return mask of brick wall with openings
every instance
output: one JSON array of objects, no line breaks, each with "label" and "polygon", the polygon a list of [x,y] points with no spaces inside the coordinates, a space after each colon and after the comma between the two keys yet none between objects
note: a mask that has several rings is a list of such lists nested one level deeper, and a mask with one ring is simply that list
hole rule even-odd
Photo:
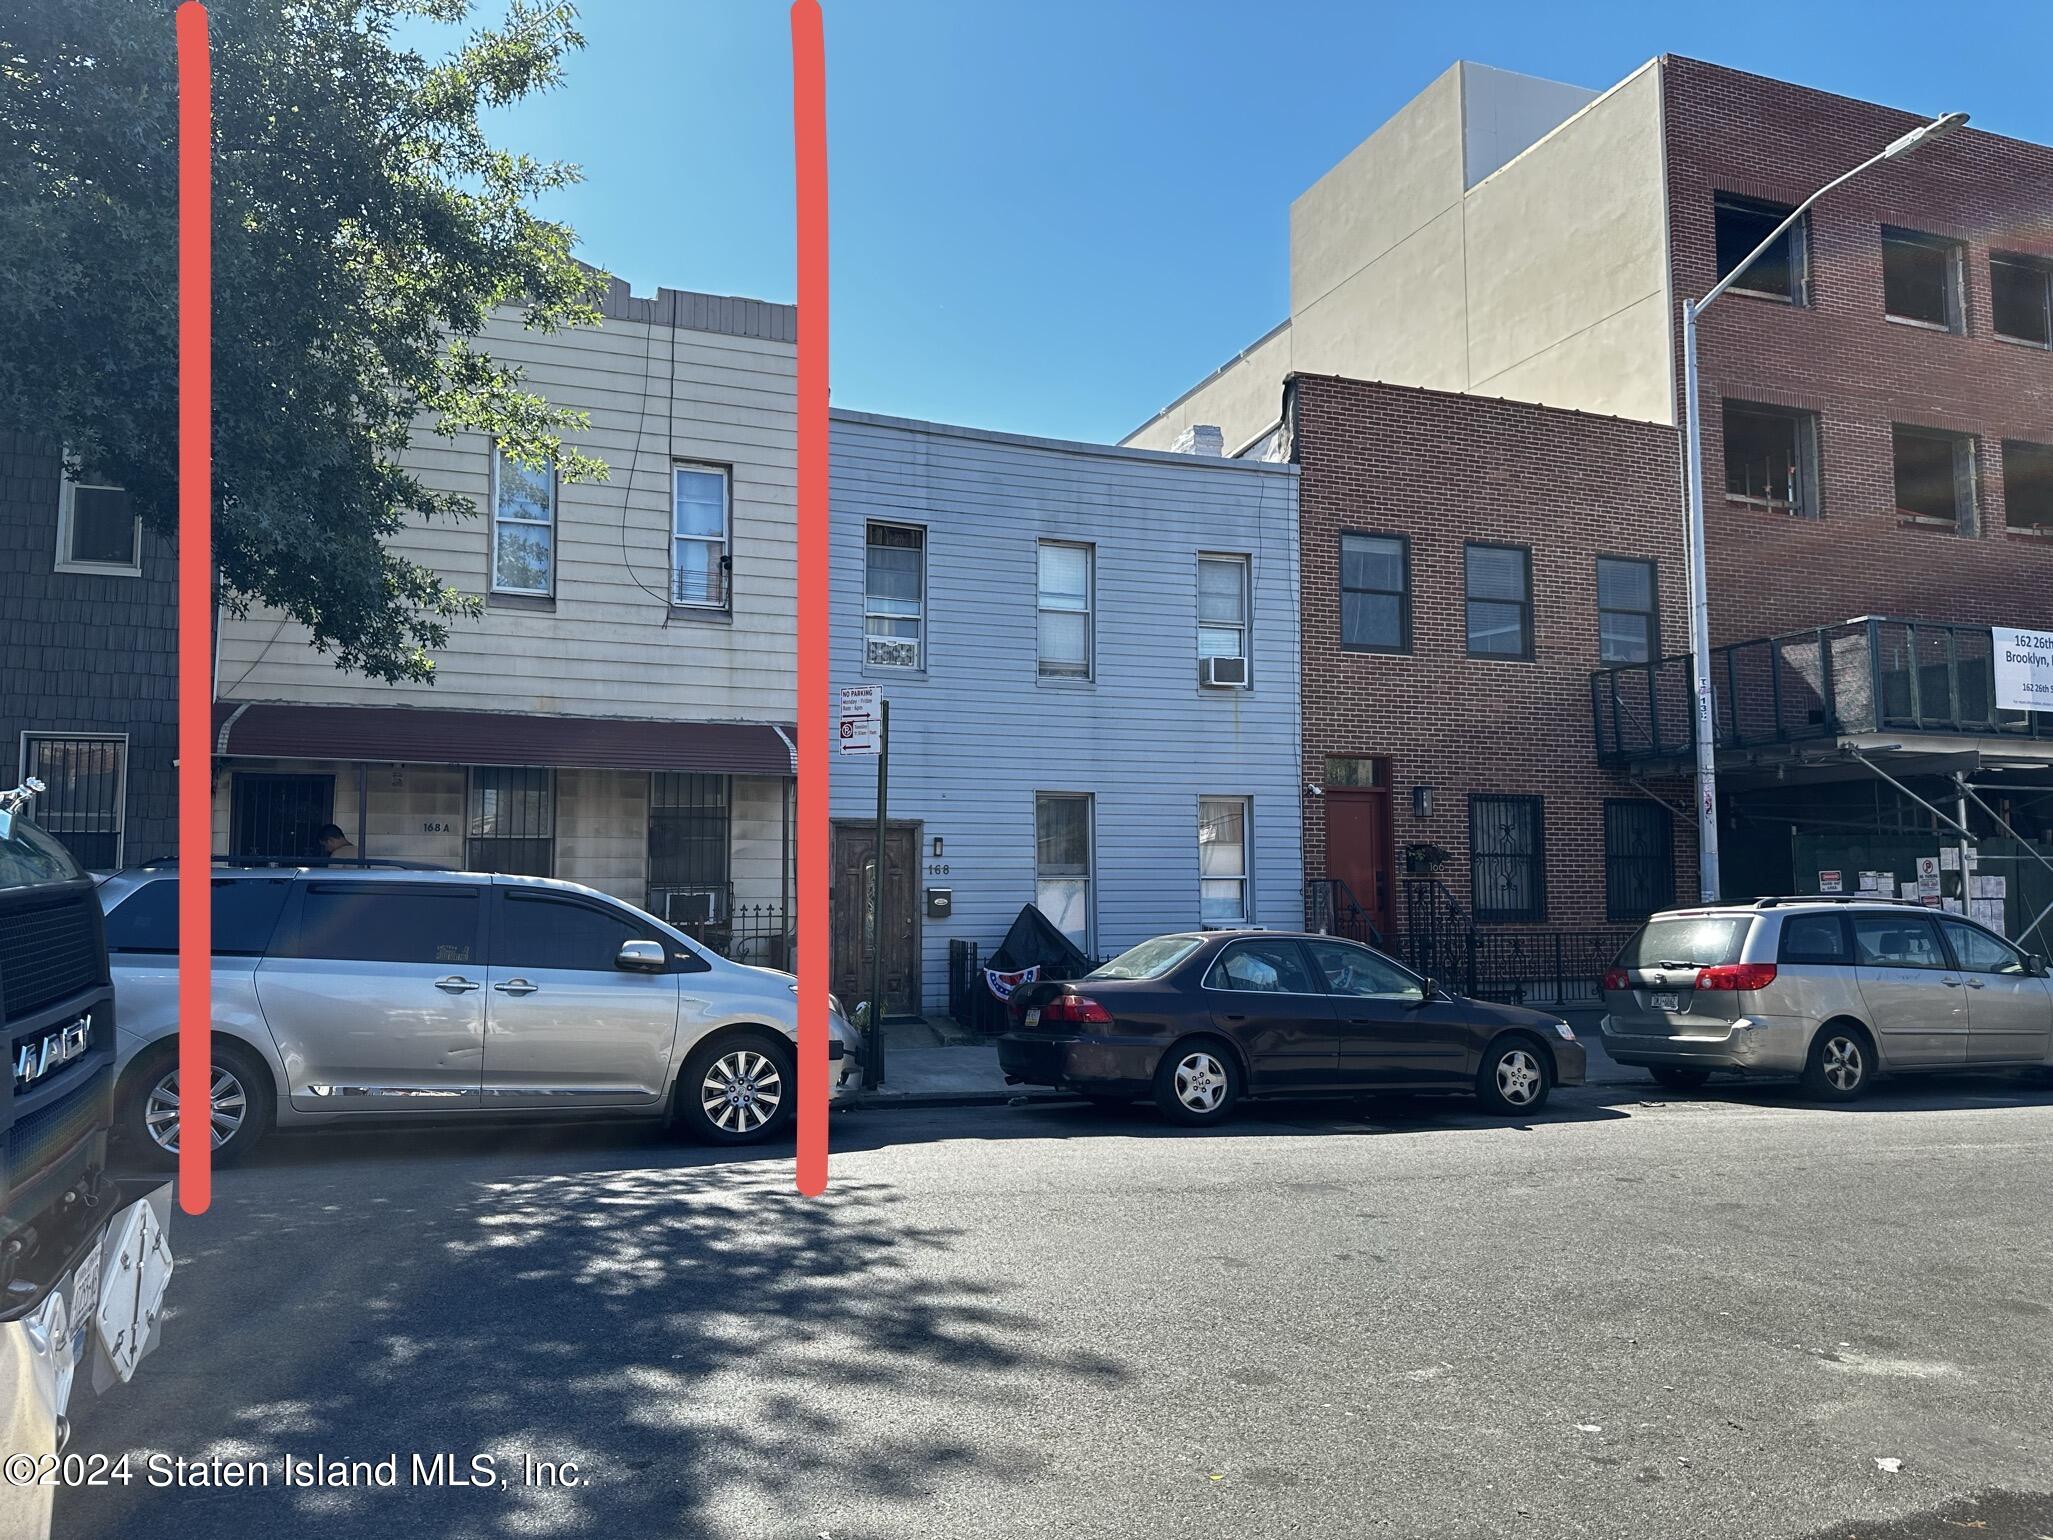
[{"label": "brick wall with openings", "polygon": [[[1467,799],[1474,792],[1544,797],[1546,924],[1560,928],[1606,925],[1604,802],[1643,794],[1600,769],[1595,756],[1589,675],[1599,664],[1596,565],[1599,554],[1655,560],[1660,652],[1677,653],[1685,647],[1686,619],[1677,440],[1672,428],[1522,403],[1322,376],[1295,376],[1290,383],[1295,454],[1302,467],[1303,778],[1322,784],[1328,755],[1388,757],[1395,850],[1425,840],[1451,853],[1440,874],[1464,906],[1471,904]],[[1410,649],[1396,654],[1347,650],[1341,640],[1340,540],[1343,532],[1403,535],[1410,544]],[[1465,545],[1471,541],[1521,546],[1531,551],[1532,660],[1484,660],[1467,656]],[[1671,820],[1679,896],[1694,895],[1695,845],[1686,786],[1653,787],[1686,816]],[[1325,798],[1303,798],[1306,875],[1326,873]],[[1411,787],[1433,787],[1432,814],[1414,813]]]},{"label": "brick wall with openings", "polygon": [[[1713,642],[1726,642],[1871,613],[1981,623],[2053,626],[2053,536],[2007,529],[2003,441],[2053,445],[2053,349],[1996,335],[1990,254],[2011,253],[2053,261],[2053,150],[1967,127],[1860,175],[1808,214],[1808,289],[1799,305],[1728,291],[1699,324]],[[1665,123],[1680,402],[1680,302],[1716,282],[1714,198],[1721,193],[1791,206],[1922,121],[1976,103],[1935,100],[1903,112],[1679,57],[1664,65]],[[1822,502],[1815,520],[1729,499],[1726,489],[1722,404],[1729,398],[1814,412]],[[1898,512],[1892,452],[1893,423],[1972,436],[1977,529],[1914,523]],[[1881,230],[1886,225],[1958,242],[1959,331],[1917,326],[1886,318]]]}]

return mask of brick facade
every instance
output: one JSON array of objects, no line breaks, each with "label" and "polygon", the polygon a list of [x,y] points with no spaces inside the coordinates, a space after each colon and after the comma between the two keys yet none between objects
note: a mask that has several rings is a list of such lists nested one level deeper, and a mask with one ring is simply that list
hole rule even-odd
[{"label": "brick facade", "polygon": [[58,447],[26,434],[0,431],[0,612],[8,621],[0,664],[0,782],[12,787],[20,770],[23,732],[127,734],[124,858],[141,859],[175,849],[176,656],[175,561],[171,543],[143,530],[140,577],[55,571],[62,465]]},{"label": "brick facade", "polygon": [[[1699,326],[1712,635],[1715,644],[1874,613],[1978,623],[2053,625],[2053,539],[2005,531],[2002,440],[2053,444],[2053,351],[1996,337],[1991,321],[1991,250],[2053,257],[2053,149],[1965,128],[1867,172],[1823,200],[1808,216],[1809,283],[1800,306],[1727,292]],[[1791,205],[1927,118],[1673,56],[1663,72],[1673,279],[1678,308],[1675,356],[1680,399],[1680,298],[1704,293],[1716,280],[1713,197],[1721,191]],[[1807,519],[1729,500],[1724,492],[1722,403],[1728,396],[1816,413],[1822,518]],[[1891,444],[1892,423],[1975,435],[1978,533],[1907,522],[1896,510]],[[1885,319],[1880,226],[1894,225],[1961,242],[1964,333],[1932,330]]]},{"label": "brick facade", "polygon": [[[1389,757],[1394,847],[1428,841],[1451,853],[1439,876],[1469,905],[1468,796],[1475,792],[1544,797],[1547,924],[1569,928],[1606,925],[1603,802],[1642,795],[1598,768],[1592,731],[1589,674],[1599,665],[1595,562],[1600,554],[1656,560],[1661,650],[1673,653],[1685,647],[1685,599],[1677,439],[1671,428],[1514,402],[1330,377],[1294,376],[1287,387],[1295,456],[1301,465],[1304,778],[1320,785],[1328,755]],[[1405,535],[1410,545],[1411,648],[1402,655],[1348,651],[1341,647],[1339,547],[1342,532]],[[1523,546],[1531,552],[1534,645],[1532,661],[1480,660],[1467,656],[1464,550],[1469,540]],[[1305,796],[1305,872],[1314,878],[1327,871],[1325,798]],[[1694,891],[1694,831],[1678,818],[1672,822],[1679,894]],[[1410,788],[1433,787],[1431,816],[1415,816]],[[1655,788],[1686,810],[1688,791]]]}]

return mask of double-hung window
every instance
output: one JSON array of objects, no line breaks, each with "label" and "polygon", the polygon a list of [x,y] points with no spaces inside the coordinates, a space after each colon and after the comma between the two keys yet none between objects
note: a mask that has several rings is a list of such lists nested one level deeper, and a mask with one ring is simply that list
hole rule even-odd
[{"label": "double-hung window", "polygon": [[1532,600],[1530,553],[1522,547],[1470,543],[1465,549],[1467,650],[1470,657],[1528,660],[1533,657]]},{"label": "double-hung window", "polygon": [[495,445],[492,484],[493,546],[492,590],[497,593],[546,598],[554,594],[556,517],[559,486],[553,462],[537,467],[523,466]]},{"label": "double-hung window", "polygon": [[1248,658],[1249,564],[1248,557],[1207,555],[1198,559],[1198,657]]},{"label": "double-hung window", "polygon": [[730,473],[723,467],[680,463],[673,467],[673,507],[671,604],[685,608],[724,609],[729,603]]},{"label": "double-hung window", "polygon": [[60,487],[56,571],[121,576],[140,576],[140,519],[131,506],[129,494],[122,488],[89,480],[75,481],[66,475]]},{"label": "double-hung window", "polygon": [[1248,895],[1248,804],[1246,798],[1200,798],[1198,837],[1201,922],[1207,926],[1233,926],[1247,923],[1250,918]]},{"label": "double-hung window", "polygon": [[1658,643],[1655,603],[1655,563],[1649,560],[1598,556],[1596,563],[1600,661],[1607,664],[1640,663],[1652,660]]},{"label": "double-hung window", "polygon": [[1043,793],[1036,795],[1036,908],[1083,952],[1091,953],[1092,798],[1087,794]]},{"label": "double-hung window", "polygon": [[866,665],[919,670],[924,667],[924,532],[923,528],[872,522],[866,526],[864,612]]},{"label": "double-hung window", "polygon": [[1038,547],[1038,672],[1041,677],[1090,679],[1092,667],[1092,629],[1094,596],[1093,549],[1090,545],[1043,540]]},{"label": "double-hung window", "polygon": [[1409,541],[1402,536],[1343,533],[1340,537],[1341,646],[1344,650],[1401,653],[1410,650]]}]

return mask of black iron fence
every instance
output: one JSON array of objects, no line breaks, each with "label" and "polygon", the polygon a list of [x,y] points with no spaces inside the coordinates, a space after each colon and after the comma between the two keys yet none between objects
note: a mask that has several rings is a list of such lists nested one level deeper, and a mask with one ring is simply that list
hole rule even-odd
[{"label": "black iron fence", "polygon": [[795,940],[782,909],[775,905],[738,906],[721,918],[672,923],[683,932],[729,960],[790,971]]},{"label": "black iron fence", "polygon": [[1306,930],[1342,937],[1382,948],[1386,940],[1374,923],[1369,911],[1358,902],[1349,885],[1342,879],[1327,877],[1310,879],[1304,885]]},{"label": "black iron fence", "polygon": [[1574,928],[1480,926],[1438,879],[1407,879],[1404,886],[1406,920],[1403,953],[1408,964],[1453,993],[1505,1003],[1558,1007],[1599,1003],[1603,974],[1632,934],[1632,927]]},{"label": "black iron fence", "polygon": [[[1996,708],[1992,628],[1874,617],[1713,648],[1710,659],[1716,747],[1743,748],[1868,732],[1901,731],[2053,738],[2053,714]],[[1695,750],[1692,659],[1685,655],[1602,669],[1591,674],[1591,702],[1598,755],[1613,760],[1685,757]]]}]

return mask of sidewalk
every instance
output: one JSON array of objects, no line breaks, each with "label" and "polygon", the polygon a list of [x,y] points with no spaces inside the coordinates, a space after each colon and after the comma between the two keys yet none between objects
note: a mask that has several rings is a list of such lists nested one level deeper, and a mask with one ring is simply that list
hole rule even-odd
[{"label": "sidewalk", "polygon": [[[998,1065],[995,1044],[966,1031],[947,1017],[930,1016],[920,1020],[886,1023],[885,1087],[856,1096],[850,1106],[923,1105],[967,1105],[1071,1099],[1067,1094],[1040,1087],[1007,1086]],[[1597,1086],[1651,1084],[1644,1070],[1617,1064],[1605,1054],[1597,1028],[1598,1011],[1593,1008],[1566,1008],[1560,1013],[1569,1020],[1588,1056],[1586,1084]]]}]

